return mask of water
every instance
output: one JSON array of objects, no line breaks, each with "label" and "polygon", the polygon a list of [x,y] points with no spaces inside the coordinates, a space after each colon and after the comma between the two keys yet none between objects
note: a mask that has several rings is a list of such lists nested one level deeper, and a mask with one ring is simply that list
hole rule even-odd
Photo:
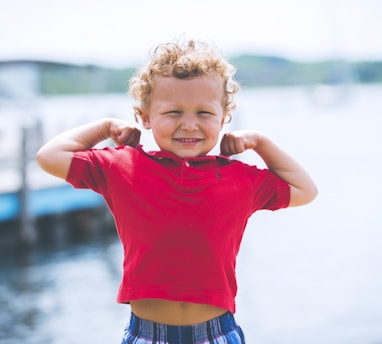
[{"label": "water", "polygon": [[116,290],[120,277],[119,269],[121,256],[121,249],[117,241],[111,237],[105,238],[103,242],[75,245],[56,251],[46,251],[34,252],[24,255],[22,260],[7,267],[2,267],[1,275],[2,285],[0,291],[0,303],[1,307],[0,324],[0,343],[16,343],[20,342],[37,344],[48,343],[105,343],[120,342],[122,330],[128,318],[128,307],[114,303]]},{"label": "water", "polygon": [[[315,202],[304,207],[255,214],[249,222],[238,261],[239,293],[237,299],[237,318],[245,331],[248,343],[267,344],[382,344],[382,217],[380,213],[382,139],[380,135],[382,120],[381,86],[362,86],[354,89],[347,100],[331,106],[314,104],[305,89],[299,88],[247,90],[239,97],[235,121],[228,128],[254,128],[267,133],[303,162],[318,184],[320,193]],[[26,343],[35,344],[119,343],[123,329],[129,317],[129,306],[114,303],[121,274],[121,248],[116,237],[112,235],[104,239],[52,248],[21,255],[1,256],[0,287],[0,344]],[[45,100],[41,107],[52,115],[46,119],[52,130],[60,130],[83,118],[87,120],[99,116],[100,106],[119,116],[129,112],[130,103],[122,96],[85,98],[54,98]],[[262,164],[252,153],[245,153],[242,159]],[[62,112],[73,114],[60,122]],[[145,147],[153,146],[146,133],[142,140],[149,140]]]}]

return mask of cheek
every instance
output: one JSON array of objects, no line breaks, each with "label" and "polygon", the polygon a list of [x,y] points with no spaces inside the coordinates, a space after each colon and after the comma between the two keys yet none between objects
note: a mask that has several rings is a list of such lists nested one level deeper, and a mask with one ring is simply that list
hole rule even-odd
[{"label": "cheek", "polygon": [[208,127],[208,131],[212,134],[219,135],[220,132],[223,127],[224,123],[221,122],[221,120],[217,120],[210,123],[209,123]]},{"label": "cheek", "polygon": [[174,124],[164,118],[160,120],[151,121],[151,128],[153,132],[160,133],[163,135],[172,131],[174,126]]}]

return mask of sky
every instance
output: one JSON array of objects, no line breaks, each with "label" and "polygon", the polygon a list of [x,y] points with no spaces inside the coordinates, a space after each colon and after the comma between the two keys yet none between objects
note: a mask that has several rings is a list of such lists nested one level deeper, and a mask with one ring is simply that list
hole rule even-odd
[{"label": "sky", "polygon": [[214,42],[226,56],[231,57],[246,53],[274,55],[302,61],[314,61],[330,58],[342,58],[355,61],[364,60],[382,60],[382,40],[379,36],[382,32],[382,1],[378,0],[191,0],[53,0],[0,0],[0,60],[19,59],[37,59],[84,64],[96,64],[121,67],[139,64],[147,60],[149,51],[158,44],[180,38],[195,38]]}]

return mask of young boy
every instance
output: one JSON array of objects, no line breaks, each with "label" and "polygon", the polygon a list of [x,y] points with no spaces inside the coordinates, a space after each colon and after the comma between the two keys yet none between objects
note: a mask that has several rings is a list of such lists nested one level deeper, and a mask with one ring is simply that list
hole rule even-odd
[{"label": "young boy", "polygon": [[[122,343],[172,343],[244,343],[244,335],[234,319],[236,290],[235,264],[242,237],[248,218],[256,211],[262,209],[276,210],[281,208],[304,205],[313,200],[317,192],[315,184],[304,169],[291,157],[266,136],[253,130],[235,131],[224,135],[220,144],[221,156],[206,155],[216,146],[222,126],[229,121],[235,105],[233,97],[239,87],[233,79],[235,69],[208,44],[191,40],[184,45],[172,43],[160,45],[154,52],[151,60],[130,82],[130,93],[136,101],[135,114],[145,129],[151,129],[160,151],[145,152],[140,144],[140,131],[118,119],[106,118],[67,131],[54,138],[41,148],[37,156],[40,166],[49,173],[64,179],[77,188],[88,188],[102,194],[114,216],[117,230],[124,248],[124,272],[117,301],[131,304],[131,320],[125,331]],[[227,157],[249,149],[257,153],[264,161],[268,168],[260,169]],[[97,143],[110,137],[118,147],[93,148]]]}]

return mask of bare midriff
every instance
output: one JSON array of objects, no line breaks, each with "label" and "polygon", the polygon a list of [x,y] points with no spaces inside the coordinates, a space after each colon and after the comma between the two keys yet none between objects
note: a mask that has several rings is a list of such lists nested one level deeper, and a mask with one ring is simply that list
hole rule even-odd
[{"label": "bare midriff", "polygon": [[177,326],[192,325],[204,322],[220,316],[228,311],[211,305],[180,302],[158,299],[141,299],[141,300],[130,301],[132,312],[140,318],[151,321],[164,324]]}]

